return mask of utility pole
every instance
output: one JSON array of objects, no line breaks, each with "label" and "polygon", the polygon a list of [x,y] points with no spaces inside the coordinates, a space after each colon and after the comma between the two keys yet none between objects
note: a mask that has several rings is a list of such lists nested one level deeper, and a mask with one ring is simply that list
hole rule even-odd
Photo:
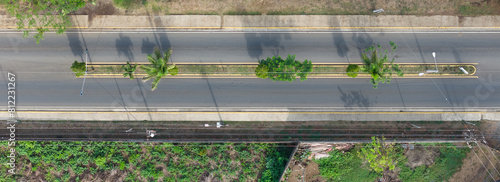
[{"label": "utility pole", "polygon": [[83,91],[86,78],[87,72],[87,65],[88,53],[88,49],[86,49],[85,52],[86,56],[85,65],[85,72],[84,79],[82,84],[81,95],[80,93],[81,97],[83,95]]}]

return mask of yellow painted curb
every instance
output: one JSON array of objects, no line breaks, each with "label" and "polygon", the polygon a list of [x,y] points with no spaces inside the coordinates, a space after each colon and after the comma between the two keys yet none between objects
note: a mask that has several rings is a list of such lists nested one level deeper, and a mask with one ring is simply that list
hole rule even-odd
[{"label": "yellow painted curb", "polygon": [[[176,62],[173,64],[180,65],[191,65],[196,64],[205,65],[258,65],[258,63],[254,62],[205,62],[201,63],[187,62]],[[124,65],[127,63],[122,61],[123,62],[93,62],[88,64],[88,66],[92,66],[113,65]],[[462,63],[458,64],[454,63],[437,63],[437,65],[469,65],[467,64],[474,65],[478,65],[478,63]],[[396,64],[403,65],[435,65],[435,63],[398,63]],[[312,64],[315,65],[348,65],[348,63],[318,63],[316,64]],[[131,64],[139,64],[148,63],[150,62],[128,62]],[[360,65],[364,63],[350,63],[352,64],[356,64]]]},{"label": "yellow painted curb", "polygon": [[[176,78],[180,79],[185,78],[250,78],[254,79],[259,78],[255,75],[251,76],[243,76],[239,74],[212,74],[208,75],[192,74],[177,74],[179,75],[169,77],[166,79],[171,79]],[[477,76],[467,76],[445,75],[436,75],[430,76],[426,75],[422,76],[418,76],[418,74],[414,74],[401,77],[395,77],[392,79],[402,79],[406,78],[411,79],[434,78],[455,78],[474,79],[479,77]],[[129,79],[128,77],[124,77],[120,74],[88,74],[86,78],[120,78]],[[311,75],[307,77],[308,79],[329,78],[340,78],[355,79],[346,75],[321,75],[317,76]],[[371,76],[365,75],[359,75],[355,78],[371,78]],[[145,74],[138,74],[135,78],[140,77],[145,76]],[[83,78],[82,76],[78,78]]]},{"label": "yellow painted curb", "polygon": [[[16,111],[16,113],[50,113],[73,114],[98,114],[117,113],[126,112],[142,114],[147,114],[151,113],[160,114],[179,114],[184,113],[207,114],[217,114],[221,113],[234,114],[274,114],[278,113],[285,114],[451,114],[455,113],[476,114],[482,114],[488,112],[463,111],[459,112],[441,111],[430,111],[428,112],[424,111],[420,111],[410,112],[412,111],[404,112],[396,111],[392,112],[384,111],[386,112],[376,111],[373,112],[363,111],[358,112],[354,111],[345,111],[333,112],[335,111],[329,112],[328,111],[322,112],[315,112],[287,111],[265,111],[261,112],[257,111],[243,111],[239,112],[231,111],[222,111],[218,112],[214,111],[205,111],[207,112],[199,111],[187,111],[183,112],[179,111],[152,111],[150,112],[144,111],[87,111]],[[8,113],[8,111],[0,111],[0,113]]]},{"label": "yellow painted curb", "polygon": [[[68,29],[500,29],[500,27],[68,27]],[[17,26],[4,26],[8,29],[17,29]],[[51,27],[42,27],[45,28],[53,28]]]}]

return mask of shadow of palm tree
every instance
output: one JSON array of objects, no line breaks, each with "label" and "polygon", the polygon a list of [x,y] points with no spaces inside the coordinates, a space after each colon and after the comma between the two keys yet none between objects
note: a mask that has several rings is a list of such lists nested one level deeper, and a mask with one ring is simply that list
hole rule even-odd
[{"label": "shadow of palm tree", "polygon": [[118,39],[116,39],[116,44],[115,44],[118,54],[118,56],[122,56],[122,55],[128,58],[129,61],[133,61],[134,60],[134,56],[132,52],[133,47],[133,43],[131,41],[130,37],[126,36],[122,36],[124,35],[120,33]]},{"label": "shadow of palm tree", "polygon": [[371,104],[371,103],[367,97],[366,98],[362,92],[363,91],[352,91],[349,93],[345,93],[339,86],[338,89],[341,94],[340,98],[344,103],[344,107],[349,108],[356,106],[362,108],[362,107],[366,108],[370,106]]}]

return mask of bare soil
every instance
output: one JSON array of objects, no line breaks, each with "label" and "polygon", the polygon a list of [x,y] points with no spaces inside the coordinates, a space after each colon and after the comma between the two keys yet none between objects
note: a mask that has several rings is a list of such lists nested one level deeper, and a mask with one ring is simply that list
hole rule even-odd
[{"label": "bare soil", "polygon": [[424,165],[430,166],[431,165],[435,162],[436,157],[440,155],[439,150],[438,148],[432,147],[428,146],[430,147],[415,147],[414,149],[410,150],[406,150],[404,155],[407,157],[408,161],[407,166],[413,169],[416,167]]},{"label": "bare soil", "polygon": [[[326,182],[327,180],[321,177],[318,164],[314,162],[311,157],[315,154],[312,153],[308,155],[309,154],[305,151],[310,149],[304,145],[300,145],[295,155],[290,162],[289,168],[290,174],[285,175],[284,181],[291,182],[300,182],[304,181],[319,182]],[[300,156],[304,156],[304,158],[300,158]],[[327,145],[322,145],[325,146]]]},{"label": "bare soil", "polygon": [[[327,15],[356,15],[373,14],[372,10],[381,8],[385,10],[382,14],[399,15],[463,15],[463,10],[470,10],[475,12],[475,14],[500,14],[500,2],[495,0],[407,0],[403,1],[399,0],[297,0],[154,0],[150,0],[145,3],[138,1],[127,9],[121,8],[114,10],[107,8],[102,8],[102,12],[95,12],[98,14],[106,14],[111,12],[118,15],[168,15],[191,14],[220,15],[227,14],[232,15],[245,14],[249,15],[260,14],[301,15],[301,14],[310,15],[314,14]],[[109,4],[112,0],[99,0],[98,3]],[[465,6],[466,8],[461,11],[461,6]],[[83,13],[86,11],[80,11],[77,13]]]},{"label": "bare soil", "polygon": [[[452,182],[464,182],[485,181],[487,182],[500,180],[500,174],[498,171],[500,168],[500,161],[498,160],[500,157],[500,153],[494,150],[489,150],[492,149],[485,145],[480,143],[479,147],[473,147],[473,151],[471,151],[463,161],[464,162],[460,170],[455,173],[449,181]],[[490,177],[493,176],[494,180]]]}]

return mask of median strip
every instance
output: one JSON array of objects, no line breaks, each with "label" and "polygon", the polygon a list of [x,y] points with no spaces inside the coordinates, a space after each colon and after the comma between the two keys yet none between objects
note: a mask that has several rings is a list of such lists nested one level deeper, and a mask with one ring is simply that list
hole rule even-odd
[{"label": "median strip", "polygon": [[[255,63],[248,63],[236,64],[232,63],[226,64],[209,64],[178,63],[180,64],[176,64],[179,70],[178,75],[170,78],[258,78],[255,75],[255,70],[259,64]],[[453,64],[437,64],[437,72],[435,64],[400,64],[400,67],[405,76],[400,78],[478,78],[475,76],[476,70],[475,63]],[[87,76],[91,78],[124,78],[123,75],[124,71],[122,67],[126,64],[114,62],[112,63],[96,63],[88,64],[89,69]],[[310,78],[351,78],[346,75],[346,69],[349,64],[313,64],[313,68],[307,77]],[[134,73],[137,78],[141,78],[147,74],[142,69],[137,69]],[[360,73],[357,78],[370,78],[370,75]],[[460,69],[461,66],[463,70]]]}]

